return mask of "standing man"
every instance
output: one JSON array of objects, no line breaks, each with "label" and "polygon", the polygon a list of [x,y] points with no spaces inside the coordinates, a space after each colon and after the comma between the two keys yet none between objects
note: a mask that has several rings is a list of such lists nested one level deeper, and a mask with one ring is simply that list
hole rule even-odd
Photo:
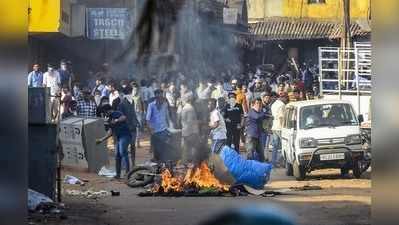
[{"label": "standing man", "polygon": [[112,107],[113,106],[114,108],[113,104],[115,99],[119,98],[120,96],[118,89],[117,91],[116,83],[113,82],[109,84],[109,89],[110,91],[109,95],[109,99]]},{"label": "standing man", "polygon": [[271,111],[272,99],[272,93],[268,91],[262,94],[262,102],[263,106],[262,111],[265,113],[266,117],[262,122],[261,144],[263,151],[265,151],[266,160],[268,161],[268,148],[271,134],[271,130],[273,122],[273,119]]},{"label": "standing man", "polygon": [[130,165],[134,166],[135,164],[136,143],[137,131],[137,127],[139,127],[139,122],[137,118],[135,107],[135,103],[133,100],[132,93],[132,89],[130,86],[126,86],[123,90],[123,97],[120,104],[118,106],[118,111],[122,112],[125,117],[126,117],[126,121],[128,125],[129,130],[131,134],[130,150],[131,154],[131,160],[132,164]]},{"label": "standing man", "polygon": [[244,111],[244,114],[247,114],[248,112],[248,106],[246,94],[247,94],[243,88],[242,89],[242,84],[239,84],[237,80],[233,80],[232,83],[232,87],[234,88],[234,92],[236,96],[236,102],[241,105]]},{"label": "standing man", "polygon": [[265,114],[262,110],[262,102],[261,98],[257,98],[251,101],[251,108],[248,114],[247,121],[247,134],[246,139],[247,157],[248,159],[257,160],[261,162],[265,161],[264,151],[263,151],[261,143],[262,123],[265,118],[266,118]]},{"label": "standing man", "polygon": [[211,148],[212,152],[216,152],[217,146],[219,146],[226,143],[227,136],[227,132],[225,122],[223,117],[219,111],[217,109],[217,100],[215,99],[210,99],[209,102],[208,107],[210,111],[210,119],[209,126],[211,130],[210,132],[210,136],[212,141],[212,145]]},{"label": "standing man", "polygon": [[226,143],[230,148],[233,143],[234,147],[233,148],[239,153],[241,126],[242,128],[242,118],[244,114],[243,110],[241,105],[236,102],[236,94],[232,92],[228,94],[228,101],[226,106],[224,109],[224,113],[225,122],[227,130],[227,143]]},{"label": "standing man", "polygon": [[287,94],[285,92],[281,93],[278,99],[272,104],[271,109],[272,114],[273,118],[272,133],[272,159],[271,163],[276,167],[277,166],[278,156],[278,152],[281,148],[281,132],[283,123],[284,115],[285,104],[288,102],[288,98]]},{"label": "standing man", "polygon": [[60,84],[61,86],[60,74],[55,70],[53,65],[52,64],[48,64],[48,71],[43,74],[43,85],[44,87],[48,87],[50,88],[50,92],[53,97],[60,92]]},{"label": "standing man", "polygon": [[110,125],[107,136],[97,140],[96,143],[100,143],[112,136],[114,136],[116,141],[115,146],[115,153],[116,151],[115,160],[115,166],[116,174],[115,178],[120,179],[124,177],[121,173],[124,166],[126,176],[130,170],[130,166],[128,154],[128,146],[131,142],[131,134],[127,122],[127,118],[122,112],[113,110],[109,105],[107,105],[106,112],[107,118]]},{"label": "standing man", "polygon": [[86,88],[83,88],[82,93],[82,99],[78,100],[77,105],[77,115],[83,117],[88,118],[92,117],[96,117],[96,113],[97,109],[96,104],[91,95],[91,93],[90,89]]},{"label": "standing man", "polygon": [[[99,77],[97,77],[95,81],[95,86],[92,91],[92,95],[94,95],[96,91],[99,91],[100,93],[100,95],[105,87],[105,85],[103,83],[103,78]],[[102,95],[101,97],[103,97]]]},{"label": "standing man", "polygon": [[68,87],[68,89],[71,89],[72,87],[72,76],[69,70],[68,71],[67,61],[65,60],[61,60],[60,65],[60,69],[58,71],[59,75],[60,73],[60,78],[61,86],[64,87]]},{"label": "standing man", "polygon": [[199,162],[198,158],[199,158],[198,150],[199,136],[199,131],[198,120],[197,115],[192,104],[193,100],[193,95],[190,93],[182,96],[182,108],[179,114],[180,121],[182,129],[182,148],[183,152],[182,157],[182,161],[185,163],[193,163],[198,164]]},{"label": "standing man", "polygon": [[40,67],[39,64],[34,64],[33,67],[33,71],[29,73],[28,78],[28,87],[42,87],[43,85],[43,76],[42,72],[39,71]]},{"label": "standing man", "polygon": [[165,96],[169,106],[169,108],[171,119],[175,128],[177,127],[177,99],[178,95],[177,94],[176,87],[172,81],[169,85],[169,86],[166,91]]},{"label": "standing man", "polygon": [[155,96],[155,100],[148,105],[146,120],[149,125],[151,132],[151,147],[153,148],[154,156],[154,160],[159,160],[158,156],[159,152],[163,150],[166,141],[169,135],[168,129],[169,125],[169,120],[168,105],[163,97],[163,93],[159,88],[154,92]]}]

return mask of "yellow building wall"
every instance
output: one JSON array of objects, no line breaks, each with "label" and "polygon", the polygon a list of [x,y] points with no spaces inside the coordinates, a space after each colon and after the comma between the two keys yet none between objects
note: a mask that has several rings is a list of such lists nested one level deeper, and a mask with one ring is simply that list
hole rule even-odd
[{"label": "yellow building wall", "polygon": [[[274,17],[283,17],[306,18],[312,18],[334,20],[342,19],[343,11],[343,0],[326,0],[326,3],[316,4],[308,4],[308,0],[247,0],[248,16],[250,22],[258,21],[263,18]],[[370,0],[350,0],[351,4],[351,18],[353,19],[368,18]]]},{"label": "yellow building wall", "polygon": [[60,14],[61,0],[29,0],[30,13],[28,19],[28,28],[29,32],[58,32],[60,25]]},{"label": "yellow building wall", "polygon": [[[283,0],[283,14],[285,17],[306,18],[332,19],[338,19],[342,18],[343,14],[343,0],[326,0],[326,3],[316,4],[307,4],[308,0]],[[350,0],[351,18],[355,19],[366,18],[368,17],[369,7],[370,0]]]}]

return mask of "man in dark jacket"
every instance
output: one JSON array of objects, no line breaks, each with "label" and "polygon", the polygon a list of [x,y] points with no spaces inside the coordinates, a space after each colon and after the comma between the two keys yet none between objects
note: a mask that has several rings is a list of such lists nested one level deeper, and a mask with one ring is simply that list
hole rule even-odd
[{"label": "man in dark jacket", "polygon": [[251,101],[251,108],[248,114],[247,119],[246,140],[247,158],[260,161],[260,162],[264,162],[265,160],[264,152],[262,148],[261,140],[261,136],[263,128],[262,129],[263,120],[266,119],[266,115],[262,109],[262,99],[258,98]]},{"label": "man in dark jacket", "polygon": [[122,112],[126,117],[126,121],[128,125],[129,129],[131,133],[131,140],[130,147],[132,166],[136,165],[135,164],[135,156],[136,148],[135,146],[137,134],[136,134],[139,124],[136,113],[134,105],[135,104],[132,97],[132,89],[129,85],[123,89],[123,95],[121,98],[120,104],[118,106],[118,111]]},{"label": "man in dark jacket", "polygon": [[243,115],[244,114],[242,106],[236,102],[236,93],[232,92],[228,94],[228,101],[226,107],[224,107],[224,113],[222,113],[225,119],[226,126],[227,132],[227,143],[226,143],[230,148],[232,144],[234,145],[234,149],[239,153],[240,136],[241,130],[241,123]]}]

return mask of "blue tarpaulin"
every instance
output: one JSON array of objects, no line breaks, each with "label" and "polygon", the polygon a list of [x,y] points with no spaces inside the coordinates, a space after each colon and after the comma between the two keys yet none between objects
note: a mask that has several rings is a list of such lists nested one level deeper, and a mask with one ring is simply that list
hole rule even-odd
[{"label": "blue tarpaulin", "polygon": [[262,189],[269,179],[272,168],[272,165],[267,163],[263,163],[253,160],[246,160],[241,156],[233,149],[225,145],[218,154],[233,177],[235,178],[236,184],[244,184],[257,189]]}]

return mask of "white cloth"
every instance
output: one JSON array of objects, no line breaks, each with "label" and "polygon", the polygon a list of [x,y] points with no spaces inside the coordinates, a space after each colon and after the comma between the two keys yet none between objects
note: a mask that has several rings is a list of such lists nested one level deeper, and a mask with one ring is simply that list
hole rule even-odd
[{"label": "white cloth", "polygon": [[282,123],[283,123],[285,104],[280,100],[278,99],[272,104],[271,109],[273,120],[272,131],[281,131],[282,129]]},{"label": "white cloth", "polygon": [[60,91],[60,83],[61,85],[60,75],[57,70],[52,72],[45,72],[43,76],[43,86],[45,87],[49,87],[51,95],[55,95],[56,93]]},{"label": "white cloth", "polygon": [[211,130],[211,136],[212,140],[222,140],[227,139],[227,135],[226,134],[227,132],[225,123],[224,119],[218,110],[216,110],[216,109],[212,111],[210,115],[210,125],[215,125],[218,121],[219,123],[218,127],[215,128]]},{"label": "white cloth", "polygon": [[115,92],[111,92],[109,95],[109,100],[111,107],[112,105],[114,100],[120,97],[119,93],[118,91],[113,91]]}]

